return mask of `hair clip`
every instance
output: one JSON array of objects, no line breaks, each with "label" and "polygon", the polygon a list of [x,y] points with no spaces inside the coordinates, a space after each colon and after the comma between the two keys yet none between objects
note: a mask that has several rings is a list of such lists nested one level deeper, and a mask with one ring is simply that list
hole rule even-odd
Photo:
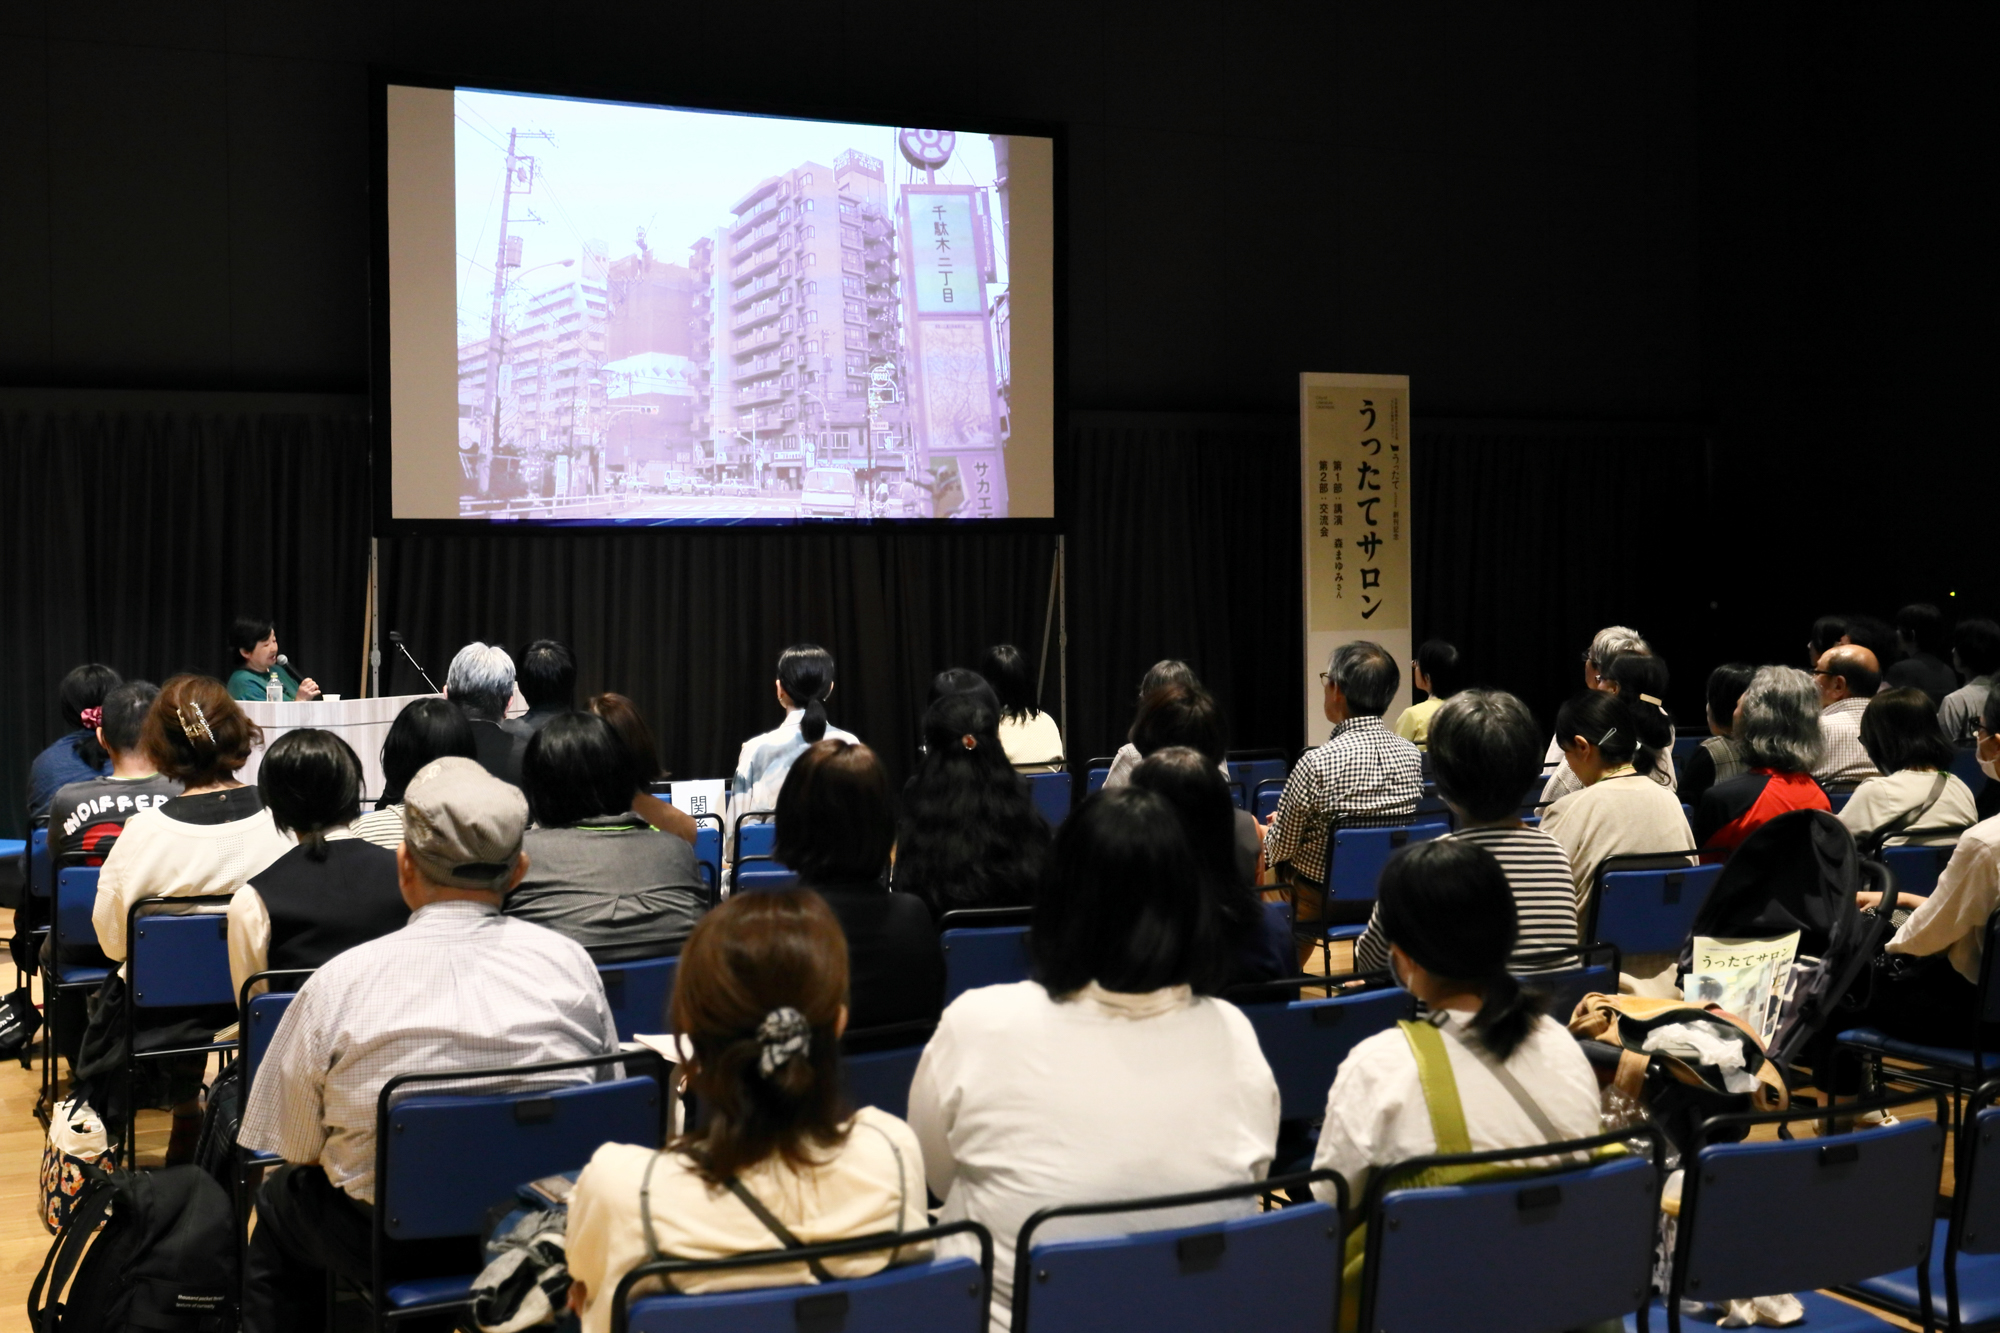
[{"label": "hair clip", "polygon": [[85,729],[95,730],[102,725],[102,708],[94,706],[81,710],[80,721]]},{"label": "hair clip", "polygon": [[1617,734],[1618,729],[1614,726],[1605,733],[1597,744],[1600,748]]},{"label": "hair clip", "polygon": [[1662,700],[1649,694],[1642,693],[1638,696],[1642,701],[1653,705],[1664,710],[1664,705]]},{"label": "hair clip", "polygon": [[[198,736],[212,746],[216,744],[215,738],[198,701],[191,700],[185,705],[177,705],[175,711],[183,731],[190,743],[194,743]],[[192,709],[194,721],[190,723],[187,716],[187,709]]]}]

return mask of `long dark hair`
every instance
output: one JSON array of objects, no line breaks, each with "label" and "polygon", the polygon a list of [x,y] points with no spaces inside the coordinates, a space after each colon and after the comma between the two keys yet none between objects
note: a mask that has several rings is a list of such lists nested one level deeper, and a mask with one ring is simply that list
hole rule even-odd
[{"label": "long dark hair", "polygon": [[880,880],[889,863],[895,836],[894,804],[886,771],[870,747],[835,738],[816,742],[796,757],[777,796],[773,856],[796,871],[807,886]]},{"label": "long dark hair", "polygon": [[1524,990],[1507,966],[1517,938],[1518,921],[1514,900],[1504,873],[1492,852],[1469,841],[1441,839],[1409,846],[1388,860],[1378,882],[1377,906],[1385,938],[1426,971],[1441,979],[1480,990],[1484,998],[1471,1026],[1495,1057],[1504,1062],[1525,1040],[1542,1010],[1542,997]]},{"label": "long dark hair", "polygon": [[1159,794],[1176,810],[1198,867],[1210,879],[1214,903],[1227,938],[1239,947],[1265,929],[1262,903],[1252,883],[1243,877],[1236,858],[1236,807],[1213,757],[1188,746],[1172,746],[1155,751],[1132,771],[1131,784]]},{"label": "long dark hair", "polygon": [[824,737],[828,719],[823,701],[834,682],[835,663],[831,654],[815,644],[799,644],[787,648],[781,653],[777,666],[777,678],[787,697],[802,710],[801,733],[808,742],[816,742]]},{"label": "long dark hair", "polygon": [[93,663],[74,667],[64,677],[58,687],[58,710],[69,729],[83,729],[85,734],[76,738],[72,748],[78,758],[92,769],[102,769],[109,756],[95,736],[95,727],[86,727],[83,715],[86,709],[101,707],[110,691],[122,683],[119,674],[109,666]]},{"label": "long dark hair", "polygon": [[895,889],[921,897],[936,916],[956,908],[1029,905],[1045,864],[1052,835],[1019,774],[1012,768],[997,737],[998,715],[989,701],[974,693],[943,696],[927,710],[924,720],[925,757],[904,792],[896,842]]},{"label": "long dark hair", "polygon": [[449,756],[477,759],[476,738],[462,709],[443,698],[425,698],[407,705],[397,716],[384,741],[381,753],[384,786],[377,809],[401,803],[407,786],[418,771],[436,759]]},{"label": "long dark hair", "polygon": [[[823,899],[809,890],[733,894],[699,920],[682,950],[671,1003],[671,1023],[694,1048],[689,1084],[710,1112],[706,1127],[675,1138],[671,1147],[688,1155],[708,1180],[720,1182],[775,1154],[796,1170],[807,1167],[845,1140],[847,1111],[842,1091],[837,1017],[848,996],[849,964],[843,929]],[[759,1034],[768,1020],[782,1023],[785,1010],[803,1019],[807,1046],[766,1073],[761,1066],[770,1042]]]}]

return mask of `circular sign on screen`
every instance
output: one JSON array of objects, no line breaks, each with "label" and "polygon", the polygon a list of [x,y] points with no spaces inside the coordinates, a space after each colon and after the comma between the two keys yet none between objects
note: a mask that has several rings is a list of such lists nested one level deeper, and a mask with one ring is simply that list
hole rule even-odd
[{"label": "circular sign on screen", "polygon": [[950,158],[955,147],[956,133],[947,130],[917,129],[906,128],[900,131],[898,137],[900,148],[904,156],[913,166],[934,170],[943,166]]}]

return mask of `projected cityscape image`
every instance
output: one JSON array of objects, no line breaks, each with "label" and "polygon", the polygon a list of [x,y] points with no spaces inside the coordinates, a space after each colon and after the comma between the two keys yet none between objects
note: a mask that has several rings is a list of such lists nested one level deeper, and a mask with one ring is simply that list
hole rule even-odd
[{"label": "projected cityscape image", "polygon": [[487,519],[787,523],[796,521],[1007,517],[1010,365],[1006,136],[721,114],[458,89],[454,99],[460,516]]}]

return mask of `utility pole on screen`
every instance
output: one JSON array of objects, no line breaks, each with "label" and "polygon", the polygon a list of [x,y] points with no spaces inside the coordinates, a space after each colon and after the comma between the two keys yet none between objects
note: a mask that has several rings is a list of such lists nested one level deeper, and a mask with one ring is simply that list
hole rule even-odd
[{"label": "utility pole on screen", "polygon": [[518,254],[510,257],[508,246],[511,198],[516,194],[531,194],[535,159],[517,155],[519,139],[551,139],[547,133],[532,132],[524,135],[515,127],[510,127],[503,177],[502,202],[494,272],[486,377],[483,398],[483,427],[478,473],[478,493],[482,498],[490,494],[492,464],[500,443],[498,401],[500,371],[504,353],[503,313],[507,272],[511,261],[518,264]]}]

